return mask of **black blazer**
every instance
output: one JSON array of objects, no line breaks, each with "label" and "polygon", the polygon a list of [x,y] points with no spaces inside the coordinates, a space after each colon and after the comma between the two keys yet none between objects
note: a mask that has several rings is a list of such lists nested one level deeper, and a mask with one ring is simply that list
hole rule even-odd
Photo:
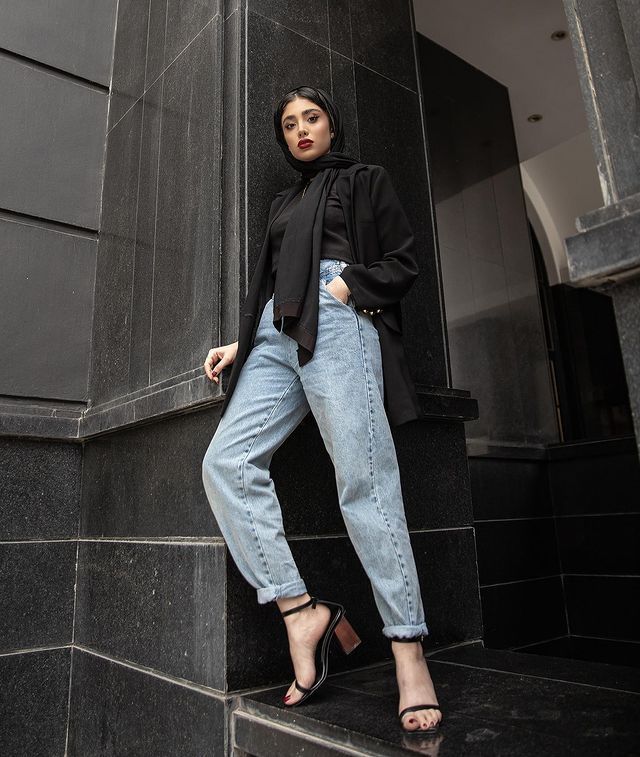
[{"label": "black blazer", "polygon": [[[397,425],[418,418],[419,404],[414,383],[409,370],[402,340],[402,318],[400,301],[413,284],[419,272],[412,229],[386,170],[382,166],[357,164],[340,172],[335,184],[344,212],[348,238],[356,262],[345,267],[340,274],[350,288],[356,309],[378,311],[370,315],[379,335],[383,371],[384,405],[390,425]],[[293,186],[276,194],[272,202],[263,243],[241,312],[237,356],[233,363],[221,412],[223,414],[235,387],[241,369],[253,345],[260,316],[266,303],[273,294],[275,281],[271,272],[269,235],[271,223],[304,183],[302,179]]]}]

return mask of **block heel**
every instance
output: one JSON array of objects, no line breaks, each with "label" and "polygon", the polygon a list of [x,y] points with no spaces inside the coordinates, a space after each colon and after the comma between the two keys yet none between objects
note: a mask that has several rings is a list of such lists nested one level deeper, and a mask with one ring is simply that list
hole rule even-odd
[{"label": "block heel", "polygon": [[336,638],[343,652],[348,655],[361,643],[361,640],[349,622],[344,614],[343,614],[336,626],[334,632]]},{"label": "block heel", "polygon": [[321,670],[312,687],[303,687],[296,679],[293,684],[303,695],[299,700],[291,704],[284,703],[286,707],[294,707],[307,700],[326,680],[328,672],[329,643],[334,635],[343,653],[350,654],[362,641],[345,617],[345,608],[340,604],[312,597],[308,601],[282,613],[283,617],[311,606],[314,610],[317,604],[322,604],[330,608],[331,615],[328,625],[316,648],[316,670]]}]

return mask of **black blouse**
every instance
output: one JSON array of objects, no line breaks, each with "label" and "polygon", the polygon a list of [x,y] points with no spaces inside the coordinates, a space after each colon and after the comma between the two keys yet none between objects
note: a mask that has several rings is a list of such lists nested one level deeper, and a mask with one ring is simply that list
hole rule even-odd
[{"label": "black blouse", "polygon": [[[350,263],[355,263],[348,240],[343,209],[334,186],[329,190],[325,209],[323,238],[320,258],[338,259]],[[280,247],[289,219],[301,199],[302,191],[292,199],[271,225],[270,234],[270,239],[272,259],[272,274],[276,276]]]}]

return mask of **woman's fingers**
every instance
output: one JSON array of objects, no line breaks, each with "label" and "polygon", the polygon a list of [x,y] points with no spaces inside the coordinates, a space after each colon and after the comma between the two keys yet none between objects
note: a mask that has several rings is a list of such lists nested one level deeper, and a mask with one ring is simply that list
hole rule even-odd
[{"label": "woman's fingers", "polygon": [[326,285],[326,289],[337,299],[346,304],[348,299],[348,295],[344,296],[345,294],[345,289],[340,287],[340,295],[337,291],[333,291],[338,287],[334,286],[333,290],[330,286],[337,277],[335,277]]},{"label": "woman's fingers", "polygon": [[209,351],[203,366],[206,373],[209,378],[219,384],[219,375],[222,369],[234,361],[237,351],[237,342],[213,349]]},{"label": "woman's fingers", "polygon": [[210,380],[214,380],[213,366],[221,358],[221,353],[219,347],[214,349],[210,350],[204,363],[203,366],[206,374]]}]

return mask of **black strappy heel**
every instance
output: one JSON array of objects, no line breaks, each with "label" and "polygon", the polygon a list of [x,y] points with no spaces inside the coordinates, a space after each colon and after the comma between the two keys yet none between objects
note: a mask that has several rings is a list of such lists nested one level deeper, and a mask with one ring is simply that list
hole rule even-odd
[{"label": "black strappy heel", "polygon": [[[438,731],[440,727],[440,721],[433,726],[426,729],[420,727],[411,730],[404,728],[403,718],[405,714],[424,709],[436,709],[442,712],[441,707],[437,704],[420,704],[407,707],[402,710],[398,715],[403,734],[412,735],[416,734],[419,735],[434,733]],[[422,642],[424,639],[424,633],[419,636],[410,638],[399,638],[393,637],[392,640],[399,642],[413,642],[417,641]]]},{"label": "black strappy heel", "polygon": [[[303,687],[296,679],[294,683],[296,688],[303,693],[302,697],[294,703],[285,706],[293,707],[307,700],[324,682],[328,674],[328,663],[329,645],[331,638],[335,636],[343,653],[350,654],[362,641],[345,617],[345,608],[340,604],[319,599],[312,596],[310,600],[302,604],[281,613],[283,617],[301,610],[309,606],[314,609],[318,603],[328,606],[332,612],[332,616],[323,636],[319,642],[321,665],[321,672],[311,687]],[[316,653],[316,670],[318,669]]]},{"label": "black strappy heel", "polygon": [[404,727],[403,717],[406,713],[426,709],[436,709],[442,711],[439,705],[433,704],[421,704],[408,707],[402,710],[399,715],[402,732],[405,734],[426,734],[433,733],[439,730],[440,726],[440,721],[435,725],[425,729],[421,727],[409,730]]}]

